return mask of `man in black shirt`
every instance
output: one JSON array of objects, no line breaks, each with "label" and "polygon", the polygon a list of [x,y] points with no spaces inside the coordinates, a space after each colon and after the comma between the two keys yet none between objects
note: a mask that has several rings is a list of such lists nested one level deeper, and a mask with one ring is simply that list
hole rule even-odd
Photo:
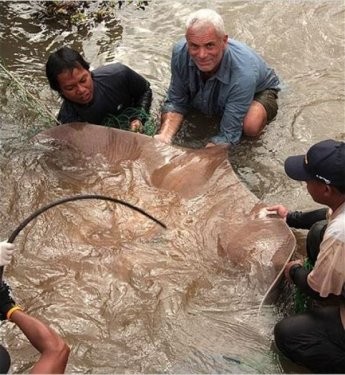
[{"label": "man in black shirt", "polygon": [[58,115],[59,123],[80,122],[87,122],[100,125],[105,125],[128,129],[134,131],[142,131],[143,125],[148,116],[152,100],[152,91],[148,81],[130,68],[120,63],[115,63],[99,67],[92,71],[89,70],[90,66],[78,52],[68,47],[63,47],[49,56],[46,66],[46,74],[51,88],[59,93],[64,100]]}]

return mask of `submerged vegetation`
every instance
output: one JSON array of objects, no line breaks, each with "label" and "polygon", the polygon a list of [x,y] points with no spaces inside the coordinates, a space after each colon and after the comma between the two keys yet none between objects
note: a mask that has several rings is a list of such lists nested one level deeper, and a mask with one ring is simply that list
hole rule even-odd
[{"label": "submerged vegetation", "polygon": [[[5,67],[0,60],[0,80],[2,84],[2,107],[7,109],[5,114],[14,122],[19,122],[23,125],[21,129],[27,135],[31,137],[43,129],[56,125],[58,121],[56,117],[37,96],[31,93],[19,79]],[[125,130],[129,130],[129,123],[131,118],[136,117],[141,118],[144,124],[141,132],[152,137],[157,131],[156,122],[153,116],[142,109],[132,108],[127,108],[123,113],[117,116],[109,116],[107,120],[103,125],[113,127]],[[9,107],[10,102],[6,99],[11,97],[11,106]]]},{"label": "submerged vegetation", "polygon": [[[44,90],[40,85],[17,72],[7,68],[11,61],[4,56],[0,63],[1,101],[2,110],[1,119],[4,123],[11,123],[16,129],[10,137],[29,137],[58,123],[56,116],[59,105],[57,94],[50,91],[47,83],[43,83]],[[118,13],[129,7],[140,12],[144,11],[150,2],[137,0],[119,1],[112,0],[106,1],[94,1],[55,0],[51,1],[28,1],[32,10],[32,15],[36,16],[40,23],[49,25],[50,29],[63,30],[70,29],[67,33],[69,42],[76,40],[90,30],[94,29],[95,23],[104,21],[108,24],[114,25],[121,30],[121,25],[118,25]],[[144,124],[142,132],[147,135],[154,135],[156,131],[156,122],[153,114],[132,112],[122,114],[116,118],[109,118],[105,125],[128,130],[128,118],[135,116],[142,118]],[[51,34],[52,43],[47,48],[48,52],[51,45],[59,45],[59,38]],[[44,81],[43,69],[39,73]]]},{"label": "submerged vegetation", "polygon": [[58,122],[55,116],[37,96],[31,93],[25,84],[14,74],[9,71],[0,60],[1,103],[2,107],[2,114],[7,117],[7,121],[11,121],[15,124],[21,123],[18,136],[31,136],[44,129],[58,123]]}]

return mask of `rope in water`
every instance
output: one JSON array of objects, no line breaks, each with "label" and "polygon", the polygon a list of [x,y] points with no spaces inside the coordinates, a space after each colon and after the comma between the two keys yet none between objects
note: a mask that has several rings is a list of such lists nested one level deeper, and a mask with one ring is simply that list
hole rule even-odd
[{"label": "rope in water", "polygon": [[[108,196],[100,195],[84,194],[86,195],[79,195],[60,199],[40,208],[34,212],[19,224],[15,230],[13,231],[8,240],[9,243],[13,243],[15,239],[21,231],[28,224],[34,219],[41,214],[51,208],[64,203],[72,201],[80,200],[95,199],[109,201],[123,205],[132,209],[133,210],[138,212],[155,222],[162,227],[166,229],[166,225],[151,215],[146,212],[142,209],[120,199],[114,198]],[[0,283],[2,283],[3,267],[0,267]]]}]

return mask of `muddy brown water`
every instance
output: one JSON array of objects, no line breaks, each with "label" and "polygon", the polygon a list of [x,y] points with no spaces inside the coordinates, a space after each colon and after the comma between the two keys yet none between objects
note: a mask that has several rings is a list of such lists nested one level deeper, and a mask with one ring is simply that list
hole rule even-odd
[{"label": "muddy brown water", "polygon": [[[50,323],[68,342],[72,349],[67,372],[88,373],[187,373],[273,373],[297,371],[293,365],[280,359],[272,347],[272,328],[281,315],[273,304],[258,315],[258,307],[270,281],[260,267],[267,260],[253,257],[254,263],[242,260],[239,246],[236,259],[223,256],[232,232],[225,229],[228,220],[233,231],[256,205],[282,202],[292,208],[308,209],[315,206],[302,185],[287,179],[283,171],[283,162],[288,155],[303,152],[313,143],[326,138],[344,139],[344,33],[345,7],[343,1],[259,1],[251,2],[219,0],[215,2],[203,1],[168,1],[152,2],[143,10],[128,5],[116,11],[112,18],[104,22],[91,22],[82,27],[70,27],[53,20],[45,21],[36,15],[40,5],[33,2],[0,2],[0,38],[2,64],[54,113],[59,105],[57,97],[49,90],[44,75],[44,64],[49,52],[65,43],[82,51],[93,67],[114,61],[120,61],[132,67],[150,80],[154,93],[153,113],[157,114],[169,81],[169,58],[172,45],[183,33],[183,20],[191,11],[200,7],[212,7],[223,15],[229,36],[248,43],[264,56],[281,77],[280,109],[276,119],[257,140],[245,140],[228,155],[236,183],[233,194],[229,193],[231,183],[224,170],[227,161],[214,154],[210,173],[198,150],[190,151],[189,158],[183,159],[185,150],[178,147],[157,150],[169,163],[158,172],[151,171],[137,152],[133,158],[112,162],[101,154],[88,155],[75,148],[57,143],[31,141],[32,136],[48,127],[9,83],[7,74],[2,73],[0,127],[1,155],[0,163],[1,193],[1,238],[6,238],[21,220],[43,204],[64,196],[99,192],[124,199],[143,208],[169,224],[170,230],[163,232],[147,219],[126,209],[103,202],[83,202],[64,205],[41,216],[17,237],[18,253],[12,265],[5,270],[5,277],[12,285],[18,300],[34,315]],[[9,348],[13,358],[12,372],[27,372],[38,356],[15,327],[5,323],[0,330],[1,342]],[[201,145],[216,121],[193,114],[177,139],[178,145],[195,149]],[[252,235],[263,231],[260,246],[271,250],[279,241],[252,222],[236,241],[244,248],[260,237]],[[195,175],[194,185],[175,178],[181,173],[180,156],[190,177]],[[225,234],[219,243],[218,232]]]}]

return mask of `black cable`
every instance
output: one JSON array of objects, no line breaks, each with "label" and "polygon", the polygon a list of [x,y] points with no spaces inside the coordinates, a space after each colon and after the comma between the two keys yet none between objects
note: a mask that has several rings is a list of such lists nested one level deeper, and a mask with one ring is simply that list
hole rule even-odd
[{"label": "black cable", "polygon": [[[166,225],[151,215],[146,212],[142,209],[135,206],[129,203],[119,199],[101,195],[95,195],[88,194],[84,195],[81,195],[64,198],[53,202],[47,205],[42,207],[34,212],[19,224],[15,230],[13,231],[8,240],[9,243],[13,243],[15,239],[22,229],[30,222],[38,216],[49,209],[56,206],[67,202],[79,200],[94,199],[104,200],[109,201],[123,205],[132,209],[140,213],[149,218],[158,224],[162,227],[166,229]],[[0,268],[0,283],[2,283],[3,267],[2,265]]]}]

